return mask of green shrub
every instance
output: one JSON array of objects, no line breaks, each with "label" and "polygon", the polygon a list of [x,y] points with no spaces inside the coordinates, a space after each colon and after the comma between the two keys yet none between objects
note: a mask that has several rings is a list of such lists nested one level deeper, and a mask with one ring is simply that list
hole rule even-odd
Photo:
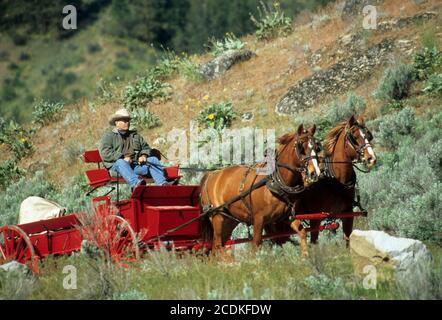
[{"label": "green shrub", "polygon": [[[337,295],[341,296],[345,295],[346,290],[344,282],[340,277],[333,279],[324,274],[319,274],[315,275],[312,275],[304,279],[306,285],[312,292],[314,297],[319,298],[332,299],[337,296]],[[339,295],[337,291],[341,291]]]},{"label": "green shrub", "polygon": [[15,161],[11,160],[8,160],[1,163],[0,164],[0,189],[4,189],[14,181],[21,175],[25,172],[24,171],[18,167]]},{"label": "green shrub", "polygon": [[442,182],[442,140],[440,140],[433,144],[427,154],[428,160],[431,168],[435,173],[438,180]]},{"label": "green shrub", "polygon": [[115,293],[113,297],[113,300],[147,300],[148,298],[146,294],[142,292],[140,292],[136,290],[131,290],[131,291]]},{"label": "green shrub", "polygon": [[161,126],[161,122],[159,117],[155,114],[145,109],[140,108],[133,111],[132,112],[132,124],[133,124],[135,128],[140,129],[149,129]]},{"label": "green shrub", "polygon": [[85,196],[90,187],[87,182],[86,178],[84,174],[80,174],[71,178],[67,181],[66,185],[59,190],[55,189],[50,195],[51,199],[52,199],[64,207],[68,208],[68,212],[86,212],[90,209],[90,205],[91,197]]},{"label": "green shrub", "polygon": [[414,70],[413,66],[401,63],[399,65],[386,69],[383,77],[380,81],[379,85],[375,93],[375,97],[389,101],[392,100],[400,100],[408,96],[410,86],[414,80]]},{"label": "green shrub", "polygon": [[19,46],[23,46],[26,45],[29,39],[29,35],[25,34],[27,33],[23,31],[15,31],[11,33],[11,37],[15,45]]},{"label": "green shrub", "polygon": [[134,83],[127,86],[124,93],[124,103],[125,107],[132,111],[138,108],[143,107],[147,104],[157,99],[167,99],[169,95],[168,89],[171,87],[169,85],[162,82],[151,75],[147,75],[138,79]]},{"label": "green shrub", "polygon": [[348,120],[352,115],[357,115],[361,113],[365,110],[366,106],[366,102],[364,98],[353,93],[349,93],[346,100],[344,104],[339,104],[335,102],[331,107],[328,112],[327,118],[331,121],[332,125],[336,125],[338,123],[342,121]]},{"label": "green shrub", "polygon": [[382,145],[386,147],[391,149],[396,148],[401,139],[401,136],[406,136],[411,134],[416,124],[414,111],[410,108],[407,107],[397,113],[393,114],[387,116],[382,119],[379,125],[379,130],[376,134],[377,141]]},{"label": "green shrub", "polygon": [[331,105],[322,107],[323,116],[319,116],[311,112],[307,112],[302,116],[298,116],[294,118],[295,127],[301,124],[308,127],[316,124],[317,128],[316,135],[318,138],[323,139],[329,130],[340,122],[348,120],[353,115],[358,115],[364,112],[367,103],[363,97],[350,92],[347,96],[346,102],[341,103],[334,101]]},{"label": "green shrub", "polygon": [[99,43],[90,43],[87,47],[89,53],[92,54],[102,51],[102,48]]},{"label": "green shrub", "polygon": [[[384,117],[380,126],[380,132],[374,132],[375,140],[381,135],[383,141],[386,135],[390,135],[388,144],[397,148],[388,152],[378,153],[378,163],[373,171],[365,175],[358,175],[358,179],[363,203],[369,211],[369,227],[377,229],[386,230],[401,236],[434,241],[442,243],[442,204],[440,197],[442,186],[440,167],[442,160],[442,147],[440,141],[440,129],[442,125],[442,107],[415,120],[410,109],[406,108],[398,113],[398,119],[393,119],[394,114]],[[395,126],[387,132],[382,131]],[[395,135],[395,130],[402,133]]]},{"label": "green shrub", "polygon": [[413,65],[417,79],[424,80],[436,72],[440,71],[442,67],[442,52],[435,47],[430,48],[426,47],[417,53],[413,57]]},{"label": "green shrub", "polygon": [[179,71],[179,66],[181,61],[180,57],[173,52],[169,50],[165,50],[161,58],[156,66],[148,72],[158,79],[168,79]]},{"label": "green shrub", "polygon": [[75,141],[72,141],[64,148],[63,153],[63,157],[66,162],[66,165],[71,166],[78,162],[80,158],[80,156],[84,153],[85,149],[83,145]]},{"label": "green shrub", "polygon": [[427,48],[432,49],[437,47],[439,39],[438,40],[438,35],[435,30],[436,30],[435,27],[437,26],[429,24],[421,34],[420,37],[421,43],[424,48]]},{"label": "green shrub", "polygon": [[12,120],[8,124],[0,117],[0,144],[6,144],[12,152],[14,157],[14,160],[17,161],[28,155],[33,152],[33,147],[30,141],[30,133],[21,127],[19,124]]},{"label": "green shrub", "polygon": [[211,104],[199,113],[197,120],[200,124],[207,128],[213,128],[219,130],[230,127],[232,121],[239,115],[234,111],[232,102],[223,102]]},{"label": "green shrub", "polygon": [[190,81],[196,82],[200,82],[204,79],[203,78],[202,74],[201,74],[199,65],[193,62],[189,57],[185,56],[183,56],[178,65],[178,72],[181,76]]},{"label": "green shrub", "polygon": [[292,18],[286,17],[284,13],[281,9],[279,3],[275,2],[271,8],[267,7],[262,1],[261,4],[258,8],[259,18],[255,18],[252,14],[251,19],[255,25],[257,29],[255,33],[258,40],[268,40],[277,37],[282,36],[286,36],[292,32]]},{"label": "green shrub", "polygon": [[434,75],[429,78],[426,84],[426,86],[423,90],[423,92],[427,93],[432,96],[441,97],[442,97],[442,74],[437,74],[439,75]]},{"label": "green shrub", "polygon": [[29,54],[25,52],[21,52],[19,58],[20,61],[26,61],[30,59],[30,55]]},{"label": "green shrub", "polygon": [[32,114],[33,116],[33,122],[40,125],[45,125],[54,120],[57,120],[64,108],[64,104],[59,102],[57,103],[52,103],[48,101],[41,100],[34,106],[34,110]]},{"label": "green shrub", "polygon": [[5,50],[1,51],[0,52],[0,60],[1,62],[8,61],[9,61],[9,59],[10,55],[8,51],[3,51]]},{"label": "green shrub", "polygon": [[220,40],[212,39],[210,42],[211,52],[214,56],[218,56],[228,51],[233,50],[240,50],[244,48],[245,44],[244,42],[243,42],[232,33],[227,33],[224,39]]},{"label": "green shrub", "polygon": [[400,111],[404,107],[401,101],[392,101],[388,103],[381,106],[380,111],[382,115],[384,115],[390,113],[394,111]]},{"label": "green shrub", "polygon": [[104,102],[108,102],[112,100],[116,97],[116,85],[111,82],[101,79],[97,84],[97,89],[96,93],[99,98]]}]

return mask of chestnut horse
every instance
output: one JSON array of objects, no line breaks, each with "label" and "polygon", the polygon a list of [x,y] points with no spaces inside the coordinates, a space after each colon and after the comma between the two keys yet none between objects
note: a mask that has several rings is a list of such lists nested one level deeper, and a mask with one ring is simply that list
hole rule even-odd
[{"label": "chestnut horse", "polygon": [[[275,169],[271,175],[259,174],[258,169],[263,169],[265,164],[260,164],[252,167],[242,166],[233,166],[206,174],[201,181],[201,202],[202,214],[201,225],[203,238],[207,241],[212,241],[212,255],[222,248],[230,237],[233,230],[241,221],[253,225],[253,243],[255,247],[261,245],[263,226],[279,219],[287,212],[289,206],[281,197],[274,194],[265,182],[275,182],[270,179],[277,179],[282,189],[289,193],[299,193],[317,180],[320,174],[317,157],[318,145],[314,137],[316,127],[314,126],[305,131],[301,124],[295,134],[287,134],[279,138],[279,146],[276,153]],[[234,202],[230,201],[244,193],[248,194]],[[252,188],[261,182],[259,188]]]},{"label": "chestnut horse", "polygon": [[[295,204],[295,214],[303,214],[325,212],[333,213],[348,212],[352,212],[354,207],[356,174],[353,168],[353,162],[364,162],[369,170],[376,164],[376,157],[371,144],[372,136],[370,131],[366,127],[362,115],[356,120],[353,115],[349,120],[341,123],[329,131],[323,143],[324,149],[325,157],[321,158],[321,163],[325,168],[325,177],[321,179],[310,188],[301,194]],[[348,244],[350,235],[353,229],[353,218],[342,219],[343,225],[344,238]],[[319,231],[312,230],[318,230],[321,220],[310,220],[311,234],[311,242],[315,243],[318,237]],[[289,230],[287,223],[282,222],[266,228],[267,231],[276,232],[280,232]],[[302,238],[301,241],[301,248],[304,256],[308,255],[306,247],[302,245]]]}]

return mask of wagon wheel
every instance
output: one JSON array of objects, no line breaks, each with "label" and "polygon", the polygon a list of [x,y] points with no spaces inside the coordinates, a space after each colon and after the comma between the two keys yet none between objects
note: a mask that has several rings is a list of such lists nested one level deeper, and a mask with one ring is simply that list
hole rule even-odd
[{"label": "wagon wheel", "polygon": [[33,246],[28,235],[19,227],[15,226],[6,226],[1,228],[0,229],[0,264],[15,260],[20,263],[27,265],[32,272],[38,273],[38,266],[39,260],[36,254]]},{"label": "wagon wheel", "polygon": [[110,226],[109,243],[106,249],[108,250],[111,259],[115,262],[127,262],[131,261],[138,260],[140,256],[140,250],[136,234],[128,222],[123,218],[119,216],[114,215],[110,215],[106,218]]}]

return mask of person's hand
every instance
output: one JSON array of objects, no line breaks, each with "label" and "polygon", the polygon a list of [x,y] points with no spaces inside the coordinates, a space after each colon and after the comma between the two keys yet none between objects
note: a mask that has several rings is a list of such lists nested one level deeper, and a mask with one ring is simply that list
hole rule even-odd
[{"label": "person's hand", "polygon": [[139,157],[138,162],[139,163],[143,163],[147,162],[147,159],[145,155],[143,155]]},{"label": "person's hand", "polygon": [[132,160],[130,156],[126,156],[125,155],[124,160],[130,164],[132,163]]}]

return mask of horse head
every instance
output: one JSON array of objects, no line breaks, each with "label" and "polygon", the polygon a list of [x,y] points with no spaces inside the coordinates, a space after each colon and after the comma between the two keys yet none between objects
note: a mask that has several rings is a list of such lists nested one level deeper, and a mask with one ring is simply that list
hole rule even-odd
[{"label": "horse head", "polygon": [[355,159],[364,163],[368,169],[372,169],[376,162],[376,156],[374,152],[373,148],[371,144],[373,137],[369,129],[365,126],[365,122],[363,116],[359,116],[357,120],[353,114],[348,121],[345,129],[346,135],[346,141],[350,146],[353,154],[351,156]]},{"label": "horse head", "polygon": [[318,154],[320,150],[320,145],[314,136],[316,129],[316,124],[306,130],[305,131],[302,123],[298,128],[295,143],[295,152],[301,169],[301,173],[304,185],[304,187],[308,187],[315,182],[318,181],[321,171],[319,167]]}]

